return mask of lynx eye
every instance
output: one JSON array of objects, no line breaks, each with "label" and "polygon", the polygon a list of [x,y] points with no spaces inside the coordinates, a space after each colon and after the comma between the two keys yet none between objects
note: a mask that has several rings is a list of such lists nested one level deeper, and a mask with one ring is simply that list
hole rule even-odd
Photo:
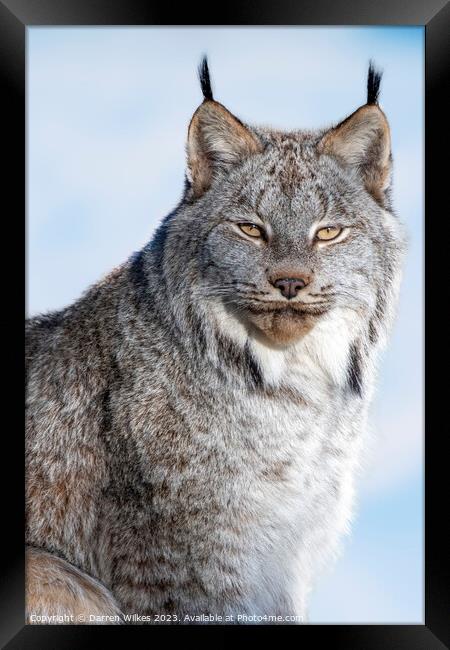
[{"label": "lynx eye", "polygon": [[342,232],[342,228],[335,227],[329,226],[331,227],[325,227],[318,230],[316,234],[316,239],[323,241],[329,241],[334,239]]},{"label": "lynx eye", "polygon": [[238,226],[242,232],[243,232],[247,235],[254,238],[260,238],[264,236],[263,230],[258,226],[252,223],[242,223],[238,224]]}]

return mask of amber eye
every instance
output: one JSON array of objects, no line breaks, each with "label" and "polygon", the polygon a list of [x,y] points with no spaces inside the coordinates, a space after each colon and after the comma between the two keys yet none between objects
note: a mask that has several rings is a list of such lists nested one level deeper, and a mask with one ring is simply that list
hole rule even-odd
[{"label": "amber eye", "polygon": [[240,223],[238,225],[242,232],[243,232],[247,235],[254,238],[259,238],[263,237],[263,230],[258,226],[254,224],[250,223]]},{"label": "amber eye", "polygon": [[316,235],[316,239],[323,241],[327,241],[335,239],[342,231],[342,228],[334,227],[324,227],[317,231]]}]

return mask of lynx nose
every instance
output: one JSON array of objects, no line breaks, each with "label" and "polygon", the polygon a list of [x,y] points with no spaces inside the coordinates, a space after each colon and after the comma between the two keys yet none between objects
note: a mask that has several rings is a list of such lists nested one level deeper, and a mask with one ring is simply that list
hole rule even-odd
[{"label": "lynx nose", "polygon": [[280,278],[274,281],[273,285],[280,290],[281,294],[289,300],[297,296],[298,292],[305,287],[309,283],[309,279],[306,277],[298,277],[296,278]]}]

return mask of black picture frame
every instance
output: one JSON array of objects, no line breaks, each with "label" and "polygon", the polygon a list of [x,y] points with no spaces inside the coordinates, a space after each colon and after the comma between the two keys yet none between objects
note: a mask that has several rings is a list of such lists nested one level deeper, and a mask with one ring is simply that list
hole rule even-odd
[{"label": "black picture frame", "polygon": [[[11,467],[3,492],[3,546],[0,585],[0,644],[10,650],[100,647],[113,630],[116,642],[133,643],[136,634],[145,633],[150,640],[156,634],[185,643],[205,632],[214,629],[220,641],[230,640],[237,631],[250,639],[261,632],[261,626],[214,627],[90,626],[24,626],[23,426],[20,414],[23,359],[22,333],[26,255],[19,260],[25,238],[25,59],[26,27],[38,25],[287,25],[423,25],[425,29],[426,56],[425,65],[425,194],[426,302],[427,339],[425,343],[426,405],[426,434],[425,438],[426,488],[425,625],[309,625],[276,627],[277,636],[289,628],[295,639],[309,647],[313,644],[363,650],[382,649],[432,650],[450,646],[449,543],[443,532],[447,513],[448,457],[446,451],[445,418],[438,424],[445,412],[445,379],[433,382],[432,359],[442,364],[442,343],[447,340],[445,319],[437,318],[431,326],[433,304],[442,307],[442,297],[448,295],[442,285],[448,274],[443,263],[446,259],[446,238],[435,229],[447,221],[448,162],[440,156],[448,126],[446,94],[448,90],[450,5],[447,0],[326,0],[302,1],[284,0],[276,2],[243,0],[221,6],[223,13],[219,20],[206,8],[185,3],[176,8],[162,3],[158,6],[143,0],[0,0],[0,68],[5,114],[2,140],[3,160],[7,163],[2,182],[3,226],[3,311],[1,320],[5,387],[2,391],[4,422],[7,414],[13,416],[13,423],[3,428],[4,464]],[[264,625],[262,632],[267,635],[274,628]]]}]

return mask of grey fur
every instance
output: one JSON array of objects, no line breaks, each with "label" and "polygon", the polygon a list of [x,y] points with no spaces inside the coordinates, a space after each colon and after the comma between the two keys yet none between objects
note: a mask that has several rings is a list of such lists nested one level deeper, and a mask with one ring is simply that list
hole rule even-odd
[{"label": "grey fur", "polygon": [[[391,156],[387,123],[379,106],[361,107],[343,128],[285,133],[246,126],[208,97],[192,119],[188,142],[188,177],[185,194],[177,209],[163,221],[151,242],[68,308],[27,322],[27,543],[63,558],[107,586],[123,613],[158,614],[197,615],[294,615],[306,621],[308,596],[321,567],[332,559],[351,518],[354,477],[363,444],[367,412],[374,386],[377,353],[385,341],[397,300],[404,236],[389,202]],[[272,284],[274,277],[293,277],[306,274],[311,282],[290,302]],[[311,234],[318,223],[345,227],[343,240],[320,245]],[[241,232],[237,223],[264,224],[268,239],[255,241]]]}]

